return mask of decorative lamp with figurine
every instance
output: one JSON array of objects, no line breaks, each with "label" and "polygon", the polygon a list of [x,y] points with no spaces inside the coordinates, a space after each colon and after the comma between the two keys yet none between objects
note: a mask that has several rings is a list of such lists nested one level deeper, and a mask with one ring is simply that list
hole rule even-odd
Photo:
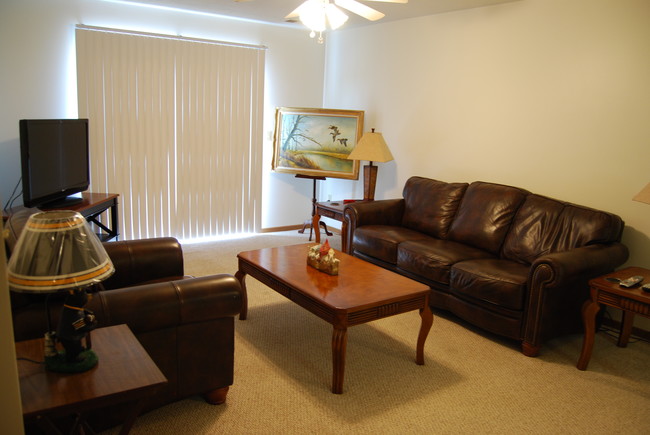
[{"label": "decorative lamp with figurine", "polygon": [[[96,328],[97,322],[92,312],[84,308],[89,296],[86,291],[88,287],[99,283],[114,273],[114,267],[103,246],[82,215],[71,211],[50,211],[32,214],[21,233],[8,264],[8,279],[10,289],[17,292],[48,294],[47,301],[50,293],[68,293],[63,306],[56,331],[53,331],[48,307],[46,302],[48,328],[45,334],[45,365],[48,370],[57,372],[74,373],[89,370],[97,364],[98,358],[91,347],[90,331]],[[63,350],[57,352],[56,343],[60,343]],[[81,344],[85,338],[85,346]]]}]

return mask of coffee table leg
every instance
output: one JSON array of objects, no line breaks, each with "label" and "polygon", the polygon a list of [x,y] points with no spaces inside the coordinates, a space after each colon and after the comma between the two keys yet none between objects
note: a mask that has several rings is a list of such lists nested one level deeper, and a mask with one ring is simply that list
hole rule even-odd
[{"label": "coffee table leg", "polygon": [[332,393],[337,394],[342,394],[343,390],[343,386],[345,363],[347,339],[347,327],[335,327],[333,329],[332,342],[333,370]]},{"label": "coffee table leg", "polygon": [[239,318],[241,320],[246,320],[247,316],[248,303],[247,296],[247,291],[245,281],[246,273],[239,270],[235,273],[235,277],[240,283],[242,291],[241,295],[242,297],[242,306]]},{"label": "coffee table leg", "polygon": [[416,362],[419,366],[424,364],[424,345],[427,337],[431,328],[433,321],[433,316],[427,300],[424,308],[420,310],[421,322],[421,327],[418,336],[416,352]]}]

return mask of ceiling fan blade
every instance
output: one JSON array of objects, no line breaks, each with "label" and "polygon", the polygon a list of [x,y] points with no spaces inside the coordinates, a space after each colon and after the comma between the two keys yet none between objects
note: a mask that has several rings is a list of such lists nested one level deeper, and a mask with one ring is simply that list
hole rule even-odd
[{"label": "ceiling fan blade", "polygon": [[285,19],[287,19],[298,18],[300,14],[301,10],[305,5],[308,2],[304,2],[289,14],[286,17],[285,15]]},{"label": "ceiling fan blade", "polygon": [[386,15],[378,11],[362,4],[354,0],[334,0],[335,4],[346,9],[371,21],[375,21],[382,18]]}]

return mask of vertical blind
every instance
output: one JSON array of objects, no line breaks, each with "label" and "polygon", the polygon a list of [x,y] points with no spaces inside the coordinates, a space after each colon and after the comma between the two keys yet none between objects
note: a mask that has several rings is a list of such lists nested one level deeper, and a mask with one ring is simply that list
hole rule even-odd
[{"label": "vertical blind", "polygon": [[264,48],[200,40],[78,26],[76,30],[77,70],[79,117],[89,119],[91,191],[120,193],[120,224],[123,239],[170,236],[187,239],[257,231],[261,224],[262,121],[263,117]]}]

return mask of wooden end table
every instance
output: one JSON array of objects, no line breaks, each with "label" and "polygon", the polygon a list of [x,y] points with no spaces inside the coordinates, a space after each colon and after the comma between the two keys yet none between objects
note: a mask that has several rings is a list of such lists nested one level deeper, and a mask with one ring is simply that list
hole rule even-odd
[{"label": "wooden end table", "polygon": [[340,395],[343,391],[343,384],[348,327],[369,322],[378,319],[418,309],[422,318],[416,346],[416,364],[424,365],[424,345],[434,319],[429,306],[430,287],[388,270],[338,251],[335,256],[340,260],[338,276],[332,276],[307,265],[307,253],[312,243],[242,252],[238,255],[239,268],[236,276],[242,287],[242,310],[239,319],[244,320],[247,316],[247,297],[245,278],[247,273],[303,308],[331,324],[333,328],[332,341],[332,359],[333,363],[332,392]]},{"label": "wooden end table", "polygon": [[319,227],[321,217],[327,217],[342,222],[341,230],[342,250],[343,252],[348,253],[347,239],[347,223],[344,218],[344,212],[345,204],[343,200],[338,201],[316,202],[314,205],[314,212],[312,226],[316,229],[315,238],[316,243],[320,243],[320,233],[318,229]]},{"label": "wooden end table", "polygon": [[[593,279],[589,281],[591,299],[586,301],[582,309],[583,322],[585,331],[581,354],[577,364],[578,370],[586,370],[593,350],[595,331],[595,319],[601,304],[621,309],[623,313],[621,329],[617,345],[624,348],[627,344],[633,327],[634,314],[639,314],[650,319],[650,293],[646,293],[641,290],[641,285],[650,282],[650,270],[638,267],[630,267]],[[644,280],[638,285],[629,289],[622,287],[616,282],[609,281],[608,278],[624,279],[636,275],[644,276]]]},{"label": "wooden end table", "polygon": [[92,347],[99,359],[97,366],[83,373],[67,374],[49,372],[45,370],[44,365],[21,359],[25,358],[43,362],[43,339],[28,340],[16,343],[23,416],[26,421],[34,420],[47,431],[57,432],[50,418],[56,418],[77,415],[76,423],[71,432],[88,426],[83,419],[84,412],[124,402],[135,402],[119,434],[127,434],[141,410],[145,399],[168,381],[127,326],[123,325],[100,328],[92,332]]}]

